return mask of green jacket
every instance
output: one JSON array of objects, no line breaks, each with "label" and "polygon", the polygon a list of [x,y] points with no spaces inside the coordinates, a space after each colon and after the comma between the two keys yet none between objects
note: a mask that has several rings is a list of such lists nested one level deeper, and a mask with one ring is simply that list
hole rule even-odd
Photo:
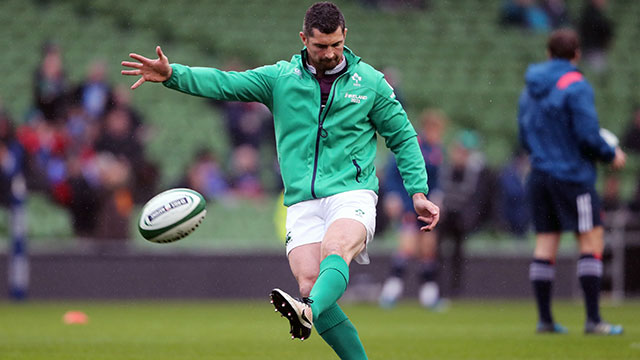
[{"label": "green jacket", "polygon": [[321,111],[321,97],[319,83],[303,64],[306,60],[306,49],[299,55],[294,55],[289,62],[284,61],[242,72],[227,72],[212,68],[190,67],[172,63],[172,76],[163,84],[168,87],[189,94],[227,101],[261,102],[267,106],[273,114],[278,158],[285,191],[284,204],[289,206],[302,201],[329,196],[346,191],[362,189],[378,191],[378,183],[374,163],[377,147],[376,130],[385,140],[386,145],[394,154],[408,194],[427,193],[427,174],[415,131],[400,103],[396,100],[393,90],[381,74],[346,48],[344,52],[348,66],[347,72],[334,81],[325,109]]}]

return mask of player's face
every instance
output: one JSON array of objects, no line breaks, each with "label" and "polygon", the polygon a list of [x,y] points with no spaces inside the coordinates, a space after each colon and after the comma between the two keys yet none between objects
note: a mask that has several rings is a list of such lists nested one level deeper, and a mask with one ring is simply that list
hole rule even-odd
[{"label": "player's face", "polygon": [[343,57],[344,45],[347,29],[343,29],[339,27],[336,31],[330,34],[325,34],[314,28],[312,35],[307,37],[303,32],[299,33],[304,44],[307,48],[308,59],[309,63],[313,66],[320,72],[332,69],[340,63]]}]

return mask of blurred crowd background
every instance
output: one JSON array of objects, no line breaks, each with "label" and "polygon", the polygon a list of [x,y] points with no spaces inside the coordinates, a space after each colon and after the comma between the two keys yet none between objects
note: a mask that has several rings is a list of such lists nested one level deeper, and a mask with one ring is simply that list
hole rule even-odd
[{"label": "blurred crowd background", "polygon": [[[52,250],[88,245],[147,246],[134,229],[140,206],[155,194],[170,187],[190,187],[204,194],[210,210],[202,228],[177,246],[234,249],[281,249],[281,185],[275,156],[271,113],[262,104],[217,102],[181,95],[150,83],[133,92],[128,88],[134,80],[120,76],[120,63],[133,51],[154,58],[155,45],[161,45],[171,62],[233,70],[242,70],[288,58],[302,49],[298,35],[308,3],[290,0],[206,1],[156,1],[2,0],[0,6],[3,80],[0,84],[0,236],[8,238],[12,180],[21,172],[27,184],[28,238],[32,248]],[[516,110],[527,64],[545,60],[545,38],[554,27],[574,26],[582,36],[584,57],[580,66],[594,87],[601,124],[618,135],[631,165],[616,174],[601,166],[600,188],[606,212],[631,214],[627,227],[640,217],[640,41],[640,3],[632,0],[509,0],[505,1],[447,0],[357,0],[336,2],[345,14],[349,30],[346,44],[367,62],[384,71],[421,136],[441,150],[430,154],[437,168],[429,173],[439,184],[434,189],[450,225],[443,228],[440,237],[465,240],[465,247],[475,251],[518,248],[529,252],[533,240],[523,185],[528,169],[527,156],[518,148]],[[377,249],[392,249],[396,225],[402,221],[394,209],[389,168],[395,164],[381,143],[377,166],[381,181]]]}]

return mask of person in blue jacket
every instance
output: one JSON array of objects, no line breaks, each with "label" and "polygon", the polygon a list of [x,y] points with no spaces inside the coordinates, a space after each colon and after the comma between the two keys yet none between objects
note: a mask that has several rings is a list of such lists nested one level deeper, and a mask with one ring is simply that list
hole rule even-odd
[{"label": "person in blue jacket", "polygon": [[519,101],[518,123],[521,144],[529,152],[532,170],[527,183],[527,192],[531,199],[533,219],[536,235],[536,245],[529,273],[537,305],[539,320],[536,330],[540,333],[564,333],[568,330],[553,320],[551,309],[551,292],[554,275],[554,264],[562,231],[572,231],[576,234],[580,255],[577,265],[577,273],[584,295],[586,312],[585,333],[590,334],[617,335],[623,332],[622,326],[609,324],[601,319],[599,311],[599,297],[603,268],[601,259],[604,246],[599,197],[595,189],[596,172],[595,163],[599,161],[610,163],[615,170],[624,166],[626,157],[623,151],[615,144],[608,143],[602,136],[594,103],[594,91],[576,66],[581,56],[578,34],[569,28],[553,31],[548,40],[547,47],[549,60],[529,67],[525,75],[526,84]]},{"label": "person in blue jacket", "polygon": [[[418,298],[421,305],[426,308],[437,311],[444,310],[447,303],[441,300],[438,282],[438,273],[440,265],[438,261],[438,241],[436,231],[424,232],[419,230],[425,224],[415,219],[412,201],[404,189],[403,180],[401,175],[397,168],[394,155],[390,155],[390,160],[387,165],[382,183],[384,212],[398,224],[397,233],[398,247],[391,259],[391,267],[388,278],[384,282],[379,299],[380,306],[387,308],[392,307],[400,298],[404,291],[406,274],[412,259],[418,260],[420,264],[418,277],[420,285],[418,293]],[[421,115],[421,129],[418,134],[418,140],[428,175],[429,199],[439,206],[442,206],[442,192],[439,188],[438,181],[438,174],[444,160],[444,148],[442,140],[448,119],[445,113],[438,109],[426,109]]]}]

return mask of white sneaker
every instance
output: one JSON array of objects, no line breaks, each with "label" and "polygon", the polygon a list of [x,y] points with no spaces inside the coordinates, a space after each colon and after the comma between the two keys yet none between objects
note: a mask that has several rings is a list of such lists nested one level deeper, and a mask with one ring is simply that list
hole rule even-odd
[{"label": "white sneaker", "polygon": [[391,277],[386,280],[384,284],[380,295],[379,302],[380,306],[387,308],[394,306],[397,301],[401,296],[403,292],[404,288],[404,283],[402,279],[397,277]]},{"label": "white sneaker", "polygon": [[440,297],[438,284],[435,282],[425,282],[420,288],[418,295],[420,304],[424,307],[431,308],[435,306],[438,302]]},{"label": "white sneaker", "polygon": [[284,291],[276,288],[270,293],[271,302],[274,306],[276,311],[280,312],[282,316],[286,317],[290,323],[290,332],[292,339],[297,338],[304,340],[308,338],[311,334],[313,324],[312,317],[310,320],[305,314],[305,310],[309,309],[309,314],[311,314],[310,306],[305,302],[292,297]]},{"label": "white sneaker", "polygon": [[420,305],[430,310],[437,312],[443,312],[447,310],[449,306],[449,301],[440,297],[439,288],[438,284],[435,282],[427,282],[421,286],[418,294]]}]

